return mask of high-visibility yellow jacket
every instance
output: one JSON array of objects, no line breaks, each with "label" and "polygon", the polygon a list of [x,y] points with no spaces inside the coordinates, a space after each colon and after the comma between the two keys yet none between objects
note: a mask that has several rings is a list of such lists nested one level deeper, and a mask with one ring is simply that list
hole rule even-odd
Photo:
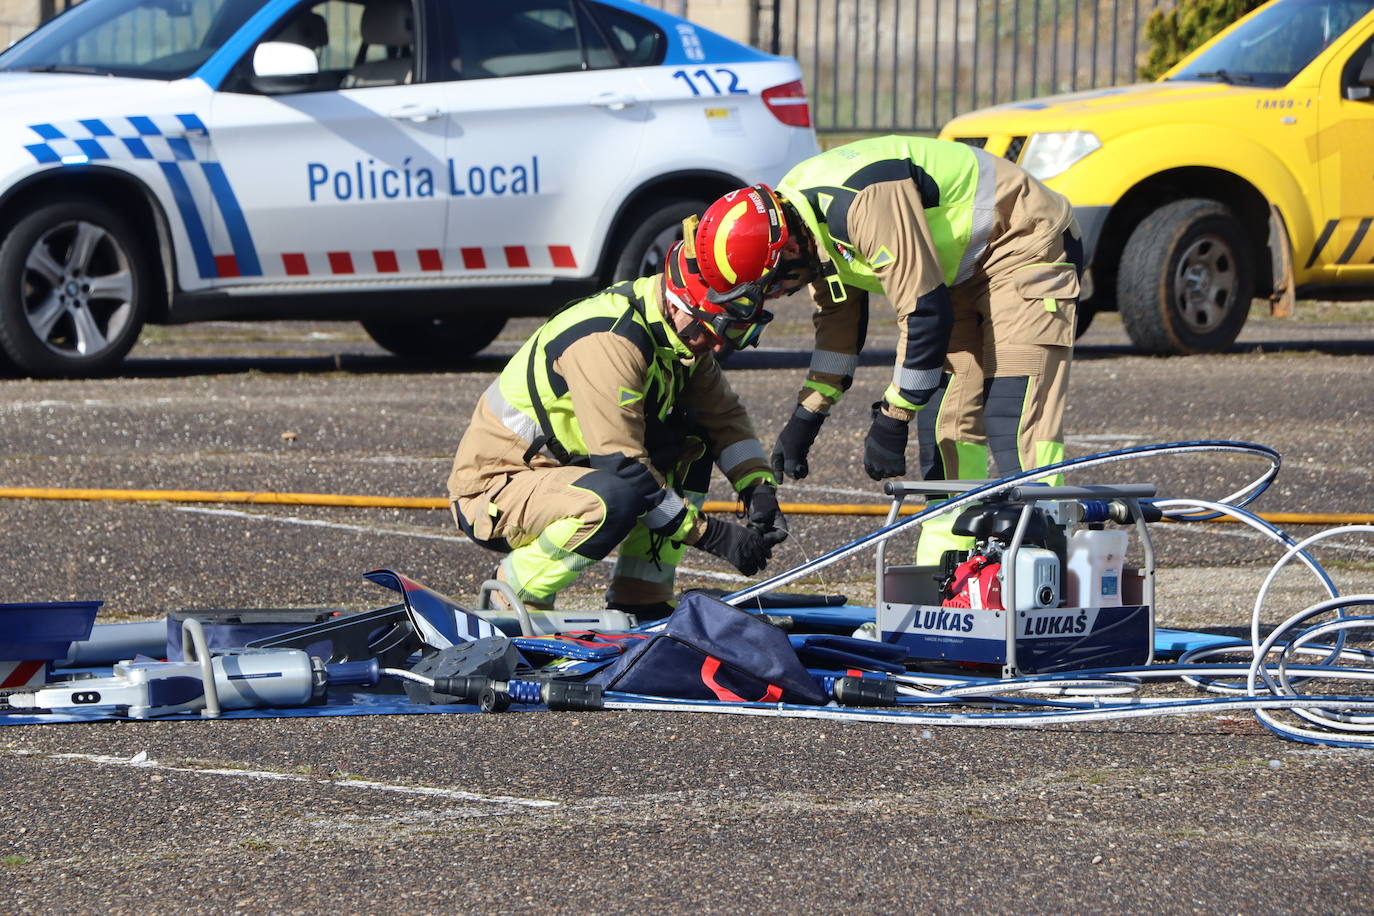
[{"label": "high-visibility yellow jacket", "polygon": [[[692,424],[705,432],[716,464],[738,491],[759,480],[774,480],[746,411],[711,354],[692,355],[662,313],[661,274],[617,286],[572,304],[549,319],[519,350],[479,400],[458,449],[448,484],[451,499],[497,490],[512,475],[538,469],[585,462],[590,456],[623,455],[644,464],[662,485],[665,477],[652,465],[646,445],[646,424],[665,421],[681,407]],[[693,544],[704,530],[705,521],[691,505],[673,537]],[[679,496],[666,488],[659,502],[662,514],[682,504]]]},{"label": "high-visibility yellow jacket", "polygon": [[899,328],[896,368],[885,399],[903,409],[920,409],[939,385],[954,310],[1005,285],[1009,295],[990,297],[996,336],[1003,342],[1071,346],[1074,332],[1072,309],[1047,308],[1046,302],[1077,299],[1078,273],[1069,263],[1045,261],[1044,255],[1074,223],[1069,202],[1011,163],[964,144],[915,137],[891,136],[862,140],[826,151],[793,167],[776,189],[796,210],[832,267],[832,276],[816,283],[816,345],[810,372],[798,400],[811,411],[825,411],[840,398],[852,378],[865,329],[867,293],[884,293],[895,307]]}]

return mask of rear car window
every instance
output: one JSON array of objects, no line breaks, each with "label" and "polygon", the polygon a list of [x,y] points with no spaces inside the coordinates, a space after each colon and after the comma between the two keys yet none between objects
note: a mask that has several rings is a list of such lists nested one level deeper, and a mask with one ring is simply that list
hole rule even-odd
[{"label": "rear car window", "polygon": [[661,63],[666,53],[666,37],[658,26],[640,17],[600,3],[588,2],[586,6],[591,14],[602,27],[626,67],[655,66]]}]

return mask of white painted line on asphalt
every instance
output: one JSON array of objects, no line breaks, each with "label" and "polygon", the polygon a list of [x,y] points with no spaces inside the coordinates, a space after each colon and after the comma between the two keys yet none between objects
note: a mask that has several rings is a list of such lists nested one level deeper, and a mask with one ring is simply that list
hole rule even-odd
[{"label": "white painted line on asphalt", "polygon": [[[368,534],[419,538],[461,543],[472,543],[464,536],[445,535],[333,522],[311,519],[244,512],[239,510],[188,506],[170,506],[173,511],[237,518],[251,521],[272,522],[338,529]],[[752,581],[747,577],[729,573],[679,566],[679,572],[711,579],[733,582]],[[604,563],[615,563],[615,553],[600,561]]]},{"label": "white painted line on asphalt", "polygon": [[196,774],[305,783],[346,788],[354,788],[438,797],[462,801],[539,808],[561,806],[557,801],[475,793],[465,791],[432,787],[399,785],[359,779],[322,779],[298,774],[240,769],[181,766],[160,763],[148,758],[146,750],[129,758],[77,753],[48,753],[23,749],[11,749],[6,752],[18,756],[81,761],[104,765],[113,765]]},{"label": "white painted line on asphalt", "polygon": [[[1287,551],[1286,547],[1280,549],[1278,544],[1265,535],[1249,529],[1238,529],[1204,523],[1196,526],[1178,525],[1171,524],[1164,528],[1156,527],[1153,537],[1157,542],[1163,532],[1170,536],[1177,535],[1201,534],[1209,537],[1218,536],[1239,538],[1272,544],[1277,552],[1276,557]],[[1329,540],[1313,546],[1310,550],[1319,557],[1322,550],[1339,550],[1357,553],[1374,553],[1374,547],[1354,544],[1339,544]]]},{"label": "white painted line on asphalt", "polygon": [[[879,497],[886,498],[882,493],[879,485],[875,483],[871,488],[864,489],[833,487],[800,483],[788,481],[780,488],[780,492],[791,493],[799,492],[838,495],[846,496]],[[792,497],[786,496],[784,501]]]},{"label": "white painted line on asphalt", "polygon": [[446,535],[333,522],[289,516],[282,516],[245,512],[239,510],[182,506],[172,506],[173,511],[238,518],[247,520],[302,525],[352,531],[363,533],[429,539],[449,542],[470,543],[469,539],[460,535]]},{"label": "white painted line on asphalt", "polygon": [[177,402],[175,398],[164,396],[157,397],[133,398],[115,400],[86,398],[78,399],[46,399],[35,401],[13,401],[0,407],[0,412],[11,412],[16,413],[23,410],[42,409],[59,407],[77,409],[102,408],[118,408],[124,410],[130,410],[143,407],[156,407]]},{"label": "white painted line on asphalt", "polygon": [[1148,441],[1146,436],[1123,433],[1098,433],[1096,434],[1067,434],[1064,438],[1066,444],[1085,443],[1104,443],[1119,442],[1124,444]]},{"label": "white painted line on asphalt", "polygon": [[[369,534],[419,538],[461,543],[471,543],[466,537],[399,530],[294,517],[250,513],[237,510],[186,506],[172,506],[174,511],[232,517],[253,521],[262,521],[330,528]],[[1205,531],[1201,528],[1193,530],[1172,526],[1168,529],[1171,534],[1202,534],[1245,539],[1254,541],[1269,540],[1258,533],[1246,530],[1229,530],[1221,526],[1207,525]],[[729,582],[747,582],[753,580],[737,574],[680,566],[680,573]],[[1374,547],[1347,545],[1325,544],[1325,549],[1374,554]],[[612,554],[600,562],[613,563],[616,557]]]}]

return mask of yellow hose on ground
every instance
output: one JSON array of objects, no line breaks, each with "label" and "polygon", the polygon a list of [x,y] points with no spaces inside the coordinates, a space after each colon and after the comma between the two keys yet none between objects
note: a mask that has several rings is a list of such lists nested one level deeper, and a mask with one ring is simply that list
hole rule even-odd
[{"label": "yellow hose on ground", "polygon": [[[357,495],[232,491],[67,488],[34,487],[0,487],[0,498],[92,501],[222,503],[273,505],[424,509],[448,509],[448,499],[428,497],[384,497]],[[1273,524],[1313,525],[1374,524],[1374,513],[1258,513],[1259,517]],[[890,508],[885,504],[781,503],[784,514],[796,515],[886,516]],[[702,508],[709,513],[734,513],[738,508],[738,502],[707,501]],[[906,504],[899,510],[902,515],[916,514],[923,506]],[[1214,521],[1231,522],[1235,520],[1223,517]]]}]

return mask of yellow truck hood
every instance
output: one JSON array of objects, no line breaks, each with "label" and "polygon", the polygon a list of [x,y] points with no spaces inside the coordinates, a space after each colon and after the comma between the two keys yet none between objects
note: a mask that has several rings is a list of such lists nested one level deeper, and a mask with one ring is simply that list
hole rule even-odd
[{"label": "yellow truck hood", "polygon": [[1123,132],[1163,121],[1187,121],[1200,116],[1215,104],[1233,104],[1239,94],[1275,93],[1284,90],[1252,87],[1209,81],[1163,81],[1089,90],[1024,100],[981,109],[958,117],[947,123],[940,135],[947,138],[999,135],[1027,135],[1039,132],[1062,130],[1092,130],[1103,140]]}]

